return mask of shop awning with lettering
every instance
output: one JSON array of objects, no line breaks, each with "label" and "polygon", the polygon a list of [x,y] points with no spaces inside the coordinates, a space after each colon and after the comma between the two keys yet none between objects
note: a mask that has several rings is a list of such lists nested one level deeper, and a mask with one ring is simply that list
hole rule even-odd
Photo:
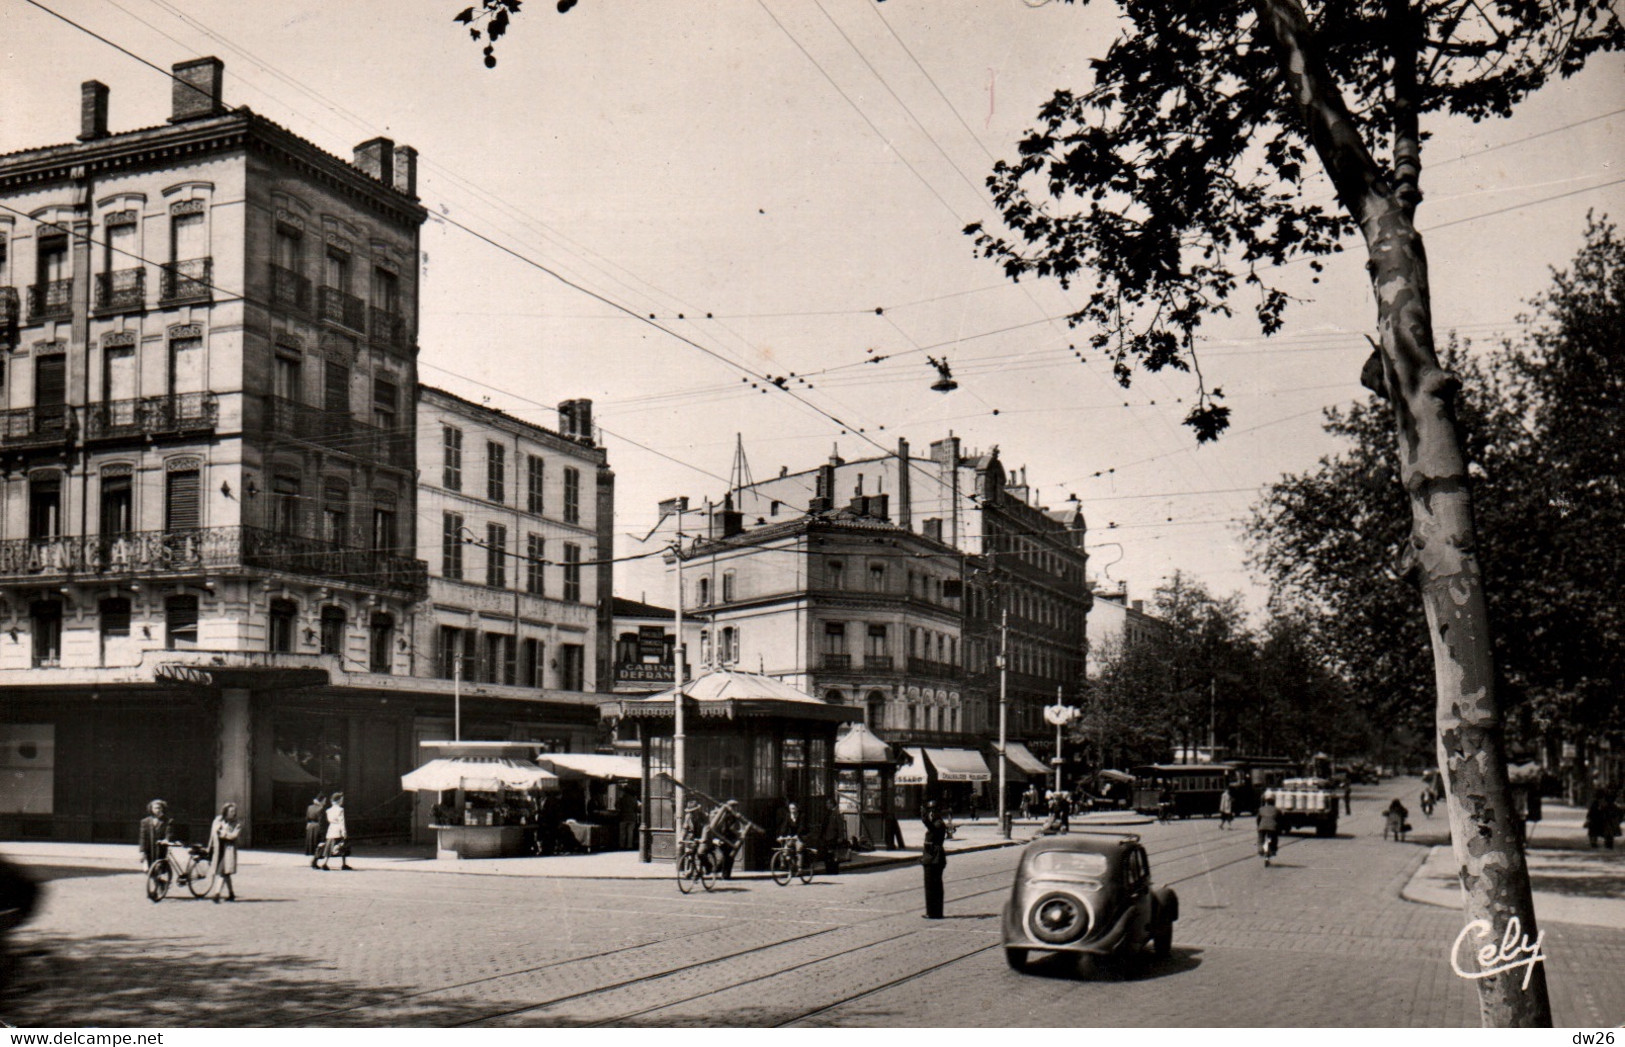
[{"label": "shop awning with lettering", "polygon": [[1049,770],[1030,751],[1022,742],[1007,742],[1005,749],[1006,758],[1020,776],[1043,776],[1048,774]]},{"label": "shop awning with lettering", "polygon": [[961,749],[927,749],[926,755],[936,773],[937,780],[947,782],[988,782],[992,776],[985,761],[980,754],[973,750]]},{"label": "shop awning with lettering", "polygon": [[575,776],[605,779],[621,779],[636,780],[642,777],[641,759],[632,756],[605,754],[557,753],[545,753],[535,758],[538,764],[563,776]]},{"label": "shop awning with lettering", "polygon": [[894,778],[894,785],[924,785],[927,781],[927,767],[922,749],[916,748],[908,748],[904,750],[909,762],[898,768]]}]

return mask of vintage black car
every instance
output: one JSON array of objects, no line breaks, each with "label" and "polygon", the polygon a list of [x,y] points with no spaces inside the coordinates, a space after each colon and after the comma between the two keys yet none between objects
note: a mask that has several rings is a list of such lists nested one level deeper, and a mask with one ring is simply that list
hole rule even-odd
[{"label": "vintage black car", "polygon": [[1085,833],[1037,839],[1028,845],[1020,861],[1010,897],[1003,910],[1003,943],[1007,961],[1013,969],[1022,970],[1032,950],[1107,956],[1141,952],[1148,944],[1158,958],[1171,953],[1174,922],[1178,919],[1178,899],[1173,889],[1152,887],[1148,857],[1136,834]]}]

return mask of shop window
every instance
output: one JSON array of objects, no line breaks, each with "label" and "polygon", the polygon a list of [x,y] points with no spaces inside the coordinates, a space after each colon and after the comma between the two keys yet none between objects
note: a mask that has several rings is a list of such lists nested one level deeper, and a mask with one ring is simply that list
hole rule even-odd
[{"label": "shop window", "polygon": [[[273,767],[284,767],[286,772],[272,775],[272,796],[271,813],[279,819],[302,823],[305,809],[315,795],[329,795],[346,787],[348,721],[345,716],[303,712],[288,719],[274,721],[272,727]],[[351,832],[357,830],[352,813]]]},{"label": "shop window", "polygon": [[277,653],[292,653],[295,649],[295,640],[298,606],[294,601],[285,599],[275,599],[270,602],[269,613],[269,651]]},{"label": "shop window", "polygon": [[0,809],[10,814],[33,815],[51,815],[54,811],[55,759],[55,725],[0,723],[0,765],[6,769],[0,776]]},{"label": "shop window", "polygon": [[169,596],[164,602],[165,614],[165,648],[172,650],[196,650],[199,642],[199,605],[196,595]]},{"label": "shop window", "polygon": [[615,661],[622,664],[632,664],[640,661],[641,657],[638,634],[634,632],[621,633],[616,640],[615,651]]}]

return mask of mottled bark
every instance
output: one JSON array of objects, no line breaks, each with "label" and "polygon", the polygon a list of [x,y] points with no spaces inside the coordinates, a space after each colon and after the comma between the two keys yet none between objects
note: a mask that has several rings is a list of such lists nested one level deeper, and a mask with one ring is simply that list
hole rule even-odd
[{"label": "mottled bark", "polygon": [[[1452,402],[1458,381],[1439,366],[1432,335],[1427,260],[1411,216],[1420,195],[1415,183],[1420,166],[1411,99],[1401,83],[1396,146],[1400,176],[1391,182],[1372,157],[1315,50],[1307,20],[1297,0],[1253,0],[1265,36],[1274,42],[1294,105],[1344,205],[1361,229],[1378,306],[1378,342],[1386,393],[1394,412],[1400,473],[1412,511],[1411,560],[1417,572],[1435,660],[1439,757],[1449,791],[1447,806],[1468,926],[1483,920],[1490,933],[1467,938],[1459,950],[1462,967],[1475,973],[1477,948],[1502,942],[1510,926],[1530,942],[1539,940],[1520,829],[1510,793],[1484,593],[1465,456]],[[1482,1020],[1487,1027],[1547,1027],[1551,1021],[1544,966],[1537,963],[1478,979]],[[1396,68],[1414,71],[1413,53],[1396,55]],[[1406,12],[1396,11],[1396,27],[1412,23]]]}]

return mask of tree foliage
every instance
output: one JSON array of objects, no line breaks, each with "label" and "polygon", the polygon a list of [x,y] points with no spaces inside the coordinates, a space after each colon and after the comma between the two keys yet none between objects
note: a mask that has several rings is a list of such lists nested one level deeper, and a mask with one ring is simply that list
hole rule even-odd
[{"label": "tree foliage", "polygon": [[[1592,221],[1575,260],[1531,306],[1527,337],[1478,353],[1469,346],[1447,350],[1445,364],[1464,378],[1458,406],[1468,436],[1467,453],[1478,494],[1478,524],[1500,668],[1510,711],[1530,742],[1535,734],[1625,727],[1625,620],[1618,595],[1625,584],[1625,550],[1616,539],[1625,526],[1620,487],[1625,481],[1625,243],[1606,221]],[[1297,608],[1374,717],[1418,727],[1431,715],[1430,658],[1405,554],[1410,519],[1392,460],[1392,408],[1376,395],[1348,408],[1329,410],[1323,428],[1347,445],[1309,470],[1273,484],[1249,524],[1254,564],[1269,577],[1277,606]]]},{"label": "tree foliage", "polygon": [[[1206,318],[1230,314],[1241,291],[1266,335],[1278,331],[1291,300],[1273,270],[1303,256],[1317,272],[1362,212],[1339,184],[1342,212],[1306,200],[1303,190],[1314,175],[1312,131],[1283,97],[1280,60],[1251,0],[1126,0],[1119,5],[1130,26],[1092,66],[1094,83],[1087,91],[1058,90],[1018,146],[1019,159],[997,163],[989,182],[1008,233],[989,232],[979,222],[967,228],[982,255],[997,260],[1012,279],[1030,275],[1092,284],[1086,303],[1070,320],[1091,329],[1092,346],[1110,356],[1116,378],[1126,387],[1135,369],[1194,368],[1196,333]],[[1369,153],[1392,182],[1415,182],[1420,158],[1409,154],[1406,131],[1421,115],[1442,112],[1478,119],[1503,114],[1553,75],[1570,75],[1595,51],[1621,47],[1621,24],[1609,5],[1591,0],[1396,3],[1385,0],[1328,0],[1304,5],[1328,70]],[[1401,100],[1393,82],[1397,20],[1412,20],[1421,43],[1414,95]],[[1187,420],[1201,441],[1213,439],[1229,425],[1221,390],[1202,387]]]}]

